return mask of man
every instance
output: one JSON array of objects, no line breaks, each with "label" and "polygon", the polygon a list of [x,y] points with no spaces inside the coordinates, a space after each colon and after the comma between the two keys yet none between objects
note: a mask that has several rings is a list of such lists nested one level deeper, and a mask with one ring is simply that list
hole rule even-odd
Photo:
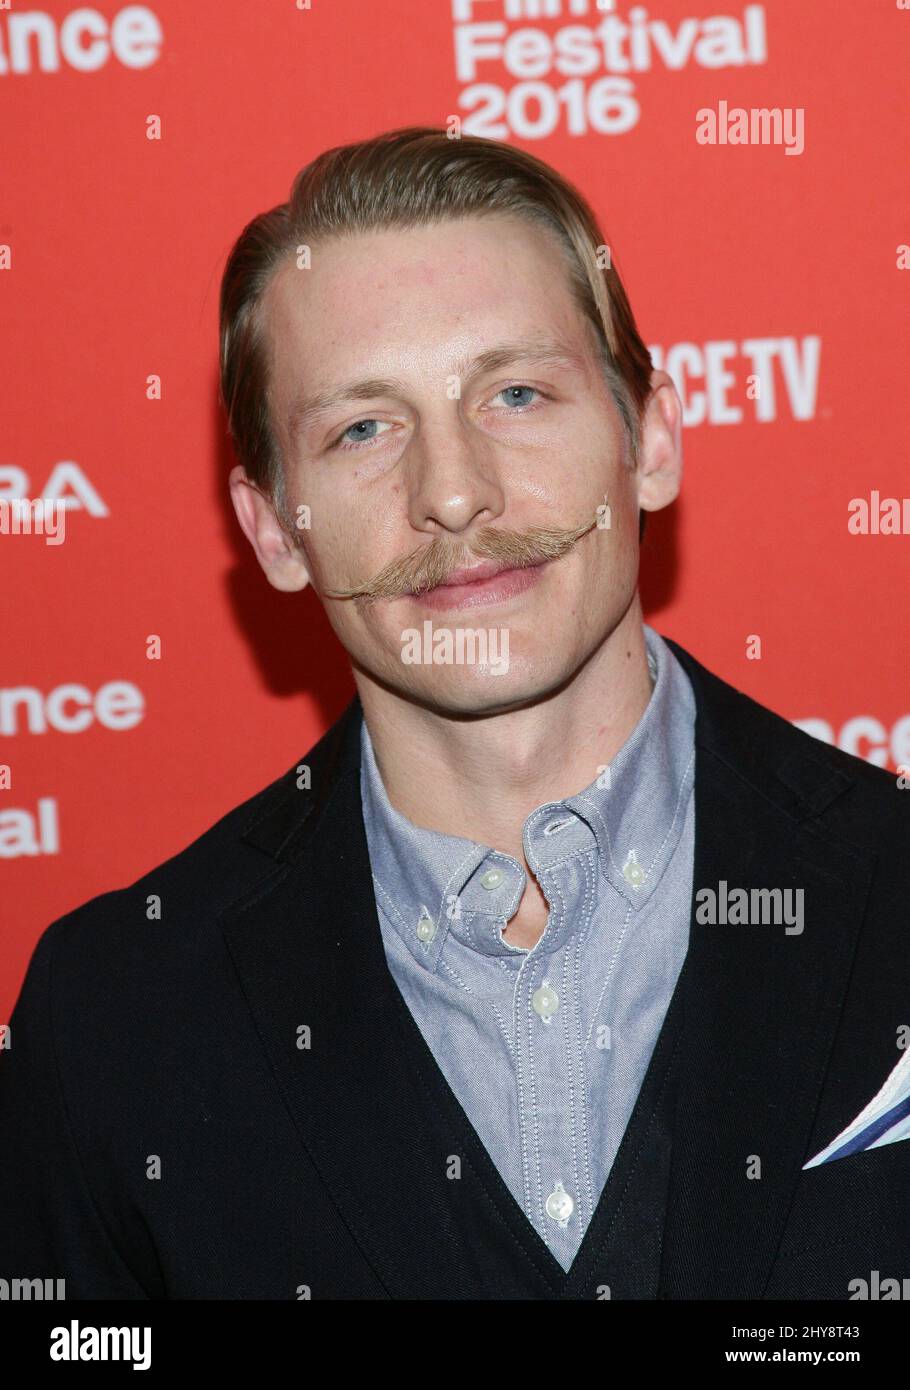
[{"label": "man", "polygon": [[637,589],[641,516],[671,504],[681,483],[681,407],[670,377],[653,370],[592,211],[552,169],[511,147],[418,127],[324,154],[296,178],[289,203],[253,221],[232,251],[222,285],[222,391],[239,460],[230,481],[237,518],[271,584],[287,592],[314,585],[352,665],[358,695],[339,721],[287,774],[133,886],[102,896],[52,925],[40,939],[12,1022],[13,1048],[0,1069],[6,1265],[66,1281],[67,1296],[368,1299],[849,1298],[853,1279],[910,1274],[910,1162],[901,1051],[910,1019],[908,802],[888,773],[818,743],[709,673],[694,657],[644,624]]}]

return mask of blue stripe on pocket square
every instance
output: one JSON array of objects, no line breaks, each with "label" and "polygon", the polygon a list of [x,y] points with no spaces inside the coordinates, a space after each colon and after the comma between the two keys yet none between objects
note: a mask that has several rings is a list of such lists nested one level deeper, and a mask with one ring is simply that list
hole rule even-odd
[{"label": "blue stripe on pocket square", "polygon": [[910,1051],[907,1051],[889,1075],[879,1092],[857,1117],[824,1149],[803,1166],[804,1170],[831,1161],[910,1137]]}]

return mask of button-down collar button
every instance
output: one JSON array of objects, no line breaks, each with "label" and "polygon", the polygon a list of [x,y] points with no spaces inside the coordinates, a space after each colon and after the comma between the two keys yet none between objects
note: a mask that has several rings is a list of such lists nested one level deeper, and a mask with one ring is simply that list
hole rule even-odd
[{"label": "button-down collar button", "polygon": [[497,888],[502,884],[504,876],[502,870],[495,868],[491,868],[484,873],[480,878],[480,882],[483,888],[491,891]]},{"label": "button-down collar button", "polygon": [[422,907],[421,912],[416,928],[416,933],[418,938],[421,942],[428,943],[432,941],[436,934],[436,925],[427,908]]},{"label": "button-down collar button", "polygon": [[548,1215],[561,1226],[565,1227],[574,1210],[574,1201],[570,1194],[566,1192],[561,1182],[557,1182],[546,1200],[545,1207]]},{"label": "button-down collar button", "polygon": [[645,879],[645,871],[637,861],[637,853],[633,848],[628,855],[622,871],[627,882],[634,888],[640,888]]},{"label": "button-down collar button", "polygon": [[532,997],[532,1006],[544,1022],[549,1022],[550,1018],[557,1011],[559,1003],[558,995],[548,983],[544,981],[544,984],[536,990]]}]

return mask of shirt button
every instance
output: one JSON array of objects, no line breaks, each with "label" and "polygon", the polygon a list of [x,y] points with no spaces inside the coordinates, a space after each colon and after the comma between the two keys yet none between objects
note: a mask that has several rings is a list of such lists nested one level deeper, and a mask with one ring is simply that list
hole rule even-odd
[{"label": "shirt button", "polygon": [[431,942],[436,934],[436,925],[434,921],[430,916],[427,909],[423,908],[415,930],[419,940],[425,943]]},{"label": "shirt button", "polygon": [[557,1011],[559,1002],[558,996],[549,984],[545,983],[536,990],[532,997],[532,1005],[534,1009],[543,1020],[548,1021],[553,1014]]},{"label": "shirt button", "polygon": [[544,1206],[548,1215],[562,1226],[566,1225],[574,1210],[574,1201],[570,1194],[566,1192],[561,1182],[557,1182],[553,1190],[549,1195]]},{"label": "shirt button", "polygon": [[645,872],[641,865],[637,862],[636,852],[634,849],[630,851],[622,871],[626,880],[632,887],[637,888],[641,886],[645,878]]},{"label": "shirt button", "polygon": [[497,868],[491,868],[484,873],[480,879],[481,885],[486,889],[491,891],[499,887],[503,881],[503,872]]}]

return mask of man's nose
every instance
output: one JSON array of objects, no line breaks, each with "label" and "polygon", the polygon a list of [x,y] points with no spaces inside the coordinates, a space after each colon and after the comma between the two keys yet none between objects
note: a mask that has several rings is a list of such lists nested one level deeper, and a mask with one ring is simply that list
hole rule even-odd
[{"label": "man's nose", "polygon": [[[409,520],[417,531],[461,533],[478,524],[485,524],[502,514],[505,506],[505,497],[492,442],[483,440],[462,421],[450,417],[447,421],[423,422],[408,451]],[[456,403],[449,402],[453,416]]]}]

